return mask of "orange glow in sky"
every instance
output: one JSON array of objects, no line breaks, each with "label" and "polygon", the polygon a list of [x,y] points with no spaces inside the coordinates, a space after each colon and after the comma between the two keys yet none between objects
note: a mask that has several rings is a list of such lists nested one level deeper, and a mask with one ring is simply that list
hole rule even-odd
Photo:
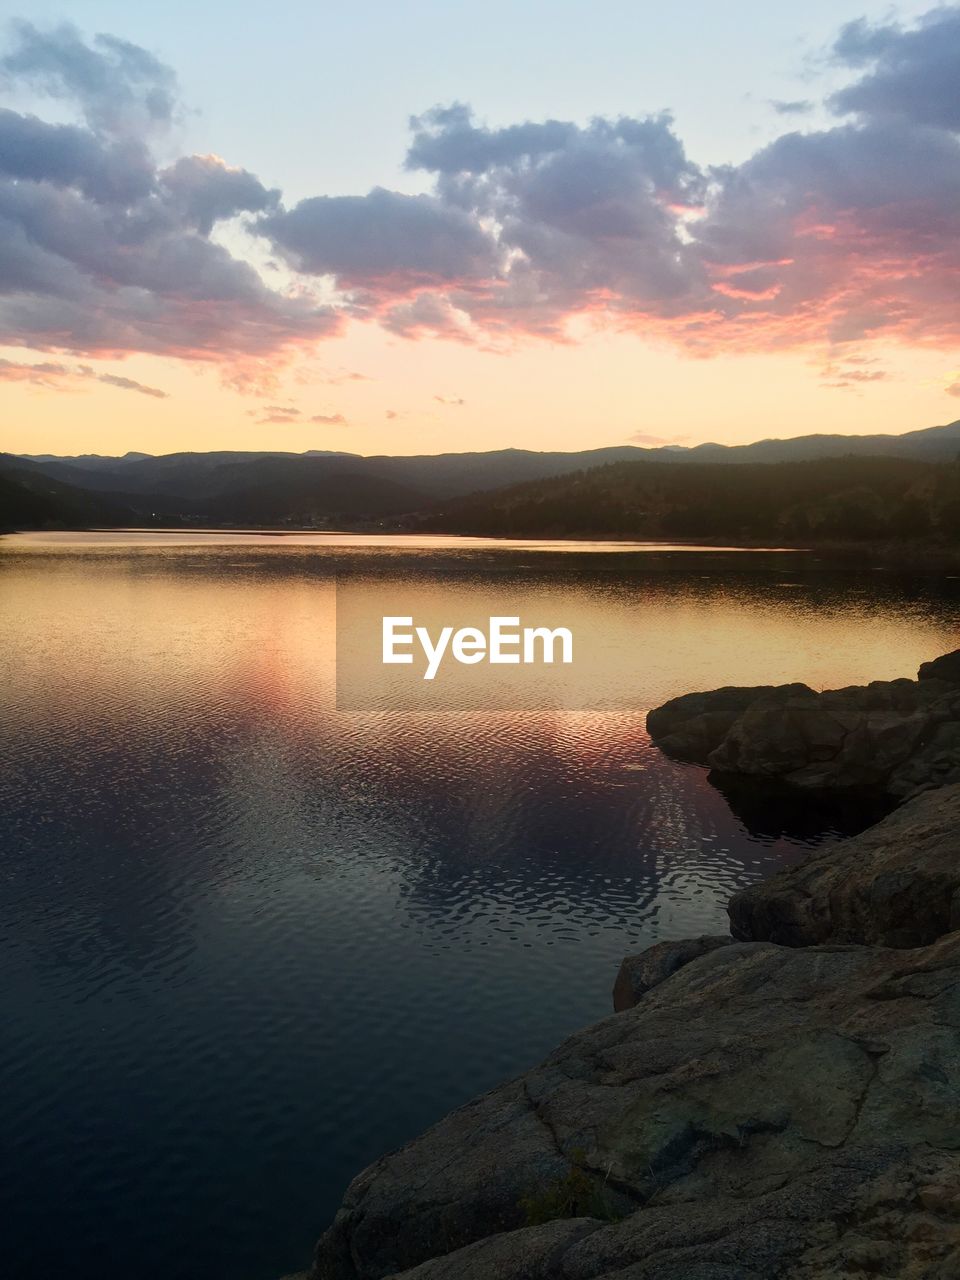
[{"label": "orange glow in sky", "polygon": [[[672,109],[613,102],[621,53],[611,50],[604,77],[563,78],[544,66],[534,98],[520,100],[490,65],[457,64],[466,84],[488,99],[485,115],[454,94],[440,63],[418,83],[392,81],[406,135],[383,131],[395,153],[389,163],[359,114],[342,111],[342,133],[373,167],[365,176],[341,157],[329,172],[302,113],[296,52],[282,81],[264,69],[275,137],[303,136],[300,150],[279,146],[290,175],[265,175],[261,130],[230,128],[246,96],[214,67],[205,88],[217,110],[200,126],[175,64],[195,51],[177,44],[175,23],[104,36],[46,21],[44,0],[34,21],[13,24],[0,51],[0,377],[6,452],[45,453],[262,449],[392,453],[741,442],[814,433],[896,434],[960,417],[960,111],[960,6],[902,7],[899,20],[871,3],[865,18],[810,0],[808,56],[774,74],[765,55],[799,40],[798,17],[756,8],[752,51],[739,49],[736,24],[717,27],[711,45],[757,69],[757,96],[734,112],[726,79],[705,77],[691,97],[686,35],[692,22],[708,31],[713,11],[691,0],[658,31],[636,31],[636,7],[616,3],[624,42],[632,31],[645,76]],[[562,1],[548,33],[518,15],[516,39],[582,49],[575,5]],[[275,34],[267,23],[230,50],[250,81]],[[413,32],[389,35],[380,34],[396,63]]]}]

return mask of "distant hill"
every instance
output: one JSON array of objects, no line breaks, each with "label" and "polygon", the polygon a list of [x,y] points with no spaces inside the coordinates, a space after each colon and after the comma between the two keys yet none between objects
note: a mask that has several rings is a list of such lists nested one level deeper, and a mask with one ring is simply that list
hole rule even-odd
[{"label": "distant hill", "polygon": [[520,481],[562,474],[611,461],[626,460],[660,452],[621,446],[574,453],[542,453],[513,449],[472,453],[411,456],[366,456],[344,453],[221,452],[172,454],[159,456],[126,455],[122,458],[87,456],[73,458],[5,456],[8,463],[35,469],[65,482],[109,492],[134,492],[166,495],[196,503],[244,492],[258,484],[266,466],[272,485],[286,482],[298,489],[304,476],[320,477],[364,476],[408,489],[419,501],[446,498],[481,489],[494,489]]},{"label": "distant hill", "polygon": [[944,425],[912,431],[898,435],[877,434],[858,436],[817,434],[788,439],[765,439],[748,445],[736,446],[705,444],[682,451],[684,459],[696,462],[773,462],[808,460],[846,456],[879,456],[913,458],[931,461],[952,461],[960,457],[960,420]]},{"label": "distant hill", "polygon": [[[536,484],[622,464],[642,464],[660,470],[680,472],[708,464],[719,467],[881,456],[904,461],[945,462],[960,458],[960,421],[895,436],[812,435],[786,440],[769,439],[742,446],[707,444],[692,448],[615,446],[577,452],[539,452],[515,449],[434,455],[368,456],[338,452],[187,452],[156,456],[131,451],[121,458],[85,454],[74,457],[0,455],[0,475],[34,495],[32,500],[10,489],[0,520],[5,527],[24,527],[27,520],[68,525],[87,511],[84,523],[200,525],[372,526],[409,519],[467,497],[497,492],[521,484]],[[38,483],[26,480],[30,475],[48,480],[45,506],[37,500]],[[479,520],[483,503],[456,508]],[[47,513],[13,518],[11,511],[28,512]],[[65,487],[59,498],[53,484]]]},{"label": "distant hill", "polygon": [[6,456],[8,463],[38,469],[67,483],[113,492],[166,494],[185,499],[203,499],[249,490],[268,459],[272,484],[301,475],[308,466],[312,475],[367,475],[402,485],[421,495],[440,499],[565,474],[612,462],[633,461],[746,463],[801,460],[846,456],[910,457],[931,461],[952,460],[960,456],[960,420],[949,424],[898,435],[810,435],[789,439],[767,439],[739,447],[714,444],[652,448],[623,445],[573,452],[540,452],[518,449],[408,456],[365,456],[342,452],[221,451],[201,453],[188,452],[157,456],[131,452],[121,457],[36,455],[29,457]]},{"label": "distant hill", "polygon": [[379,518],[394,517],[420,510],[432,504],[431,496],[391,478],[375,474],[357,465],[333,469],[326,465],[326,459],[305,456],[292,466],[289,459],[266,457],[258,461],[255,473],[247,466],[238,467],[219,491],[205,498],[195,498],[192,506],[200,516],[206,515],[216,523],[257,524],[295,523],[309,524],[337,517],[345,521],[366,517]]},{"label": "distant hill", "polygon": [[931,463],[915,459],[849,456],[830,459],[728,465],[708,462],[669,466],[661,463],[621,463],[452,500],[421,519],[422,530],[506,537],[616,537],[789,543],[835,541],[932,539],[954,547],[960,540],[960,462]]},{"label": "distant hill", "polygon": [[0,471],[0,531],[27,528],[143,525],[150,522],[149,512],[139,503],[127,503],[118,495],[107,495],[76,487],[26,469],[2,467]]},{"label": "distant hill", "polygon": [[57,468],[54,476],[42,462],[12,467],[10,458],[0,456],[0,529],[49,527],[250,525],[270,527],[280,525],[323,526],[334,520],[346,524],[395,517],[432,506],[431,496],[361,470],[330,473],[317,458],[304,458],[294,469],[284,460],[264,456],[254,469],[245,464],[228,468],[229,477],[218,492],[204,494],[199,469],[194,487],[200,492],[187,497],[169,493],[164,485],[140,492],[121,492],[106,488],[82,487],[59,478],[63,473],[76,477],[76,467]]}]

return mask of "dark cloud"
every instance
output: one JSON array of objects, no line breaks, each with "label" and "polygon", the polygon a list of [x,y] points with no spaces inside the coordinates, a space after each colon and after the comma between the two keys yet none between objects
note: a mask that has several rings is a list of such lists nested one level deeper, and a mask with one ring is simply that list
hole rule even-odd
[{"label": "dark cloud", "polygon": [[290,343],[329,333],[338,325],[335,314],[268,289],[251,266],[202,234],[175,206],[154,196],[121,208],[103,206],[84,198],[81,192],[44,183],[23,183],[0,175],[0,342],[91,353],[146,351],[209,359],[262,355]]},{"label": "dark cloud", "polygon": [[74,187],[93,200],[105,203],[126,203],[141,199],[150,193],[154,185],[154,168],[148,152],[140,141],[133,139],[105,142],[84,128],[65,124],[51,125],[29,115],[22,115],[8,109],[0,109],[0,172],[21,180],[46,181],[58,186]]},{"label": "dark cloud", "polygon": [[109,135],[129,135],[167,126],[172,122],[177,106],[176,78],[172,70],[143,48],[111,35],[99,34],[88,44],[74,26],[68,23],[43,31],[28,21],[14,23],[14,46],[0,60],[0,83],[25,82],[48,95],[78,103],[91,129]]},{"label": "dark cloud", "polygon": [[679,228],[680,213],[703,200],[705,177],[686,157],[668,114],[642,119],[595,120],[585,127],[558,122],[492,131],[475,124],[465,108],[434,112],[420,118],[407,163],[435,170],[438,191],[447,202],[498,228],[503,267],[485,293],[453,296],[448,300],[481,325],[557,335],[568,314],[606,305],[613,310],[660,305],[687,292],[698,270]]},{"label": "dark cloud", "polygon": [[326,425],[346,425],[346,418],[341,413],[327,415],[319,414],[311,416],[311,422]]},{"label": "dark cloud", "polygon": [[595,119],[585,129],[569,122],[526,123],[494,130],[475,124],[471,109],[462,103],[446,108],[436,108],[410,121],[414,136],[406,158],[406,167],[444,174],[483,174],[537,164],[572,151],[608,153],[619,150],[630,169],[642,168],[645,177],[660,189],[678,191],[678,181],[696,182],[699,176],[696,168],[688,163],[681,144],[671,130],[671,117],[667,113],[647,119],[620,118],[615,120]]},{"label": "dark cloud", "polygon": [[960,130],[960,8],[953,6],[933,9],[911,30],[897,24],[872,25],[863,18],[844,27],[833,49],[836,61],[866,73],[833,96],[830,103],[836,111],[883,119],[894,116],[916,123],[954,131]]},{"label": "dark cloud", "polygon": [[181,158],[159,174],[159,182],[184,221],[205,236],[209,234],[216,222],[230,219],[241,213],[259,213],[277,204],[280,191],[266,189],[253,174],[243,168],[232,168],[218,157],[193,155]]},{"label": "dark cloud", "polygon": [[333,310],[267,287],[252,266],[209,237],[216,224],[239,214],[258,214],[275,206],[277,193],[266,190],[254,175],[209,156],[188,156],[159,171],[139,130],[169,122],[174,110],[174,76],[145,51],[105,35],[86,45],[72,26],[44,33],[29,24],[19,24],[13,50],[0,59],[0,78],[8,86],[17,79],[78,103],[88,123],[55,125],[9,110],[0,110],[0,344],[114,356],[138,350],[239,365],[335,332],[340,320]]},{"label": "dark cloud", "polygon": [[496,254],[494,242],[468,213],[429,195],[412,196],[377,188],[364,196],[319,196],[303,200],[291,209],[269,215],[259,222],[260,232],[270,237],[277,252],[283,254],[299,271],[321,275],[333,274],[344,287],[373,288],[388,281],[399,292],[415,283],[447,283],[488,276],[495,270]]},{"label": "dark cloud", "polygon": [[467,108],[459,105],[417,117],[407,166],[430,170],[437,177],[434,195],[409,196],[378,189],[363,197],[316,197],[261,219],[257,228],[301,271],[335,276],[340,287],[354,291],[351,303],[357,315],[376,315],[389,330],[407,336],[437,334],[460,339],[475,337],[470,328],[556,333],[569,313],[625,298],[630,304],[651,305],[682,295],[697,268],[677,227],[677,210],[703,198],[704,176],[686,158],[669,118],[595,120],[585,127],[557,121],[492,130],[476,124]]},{"label": "dark cloud", "polygon": [[413,139],[406,158],[407,168],[443,173],[482,173],[496,166],[514,164],[520,160],[563,149],[577,132],[576,125],[554,120],[543,123],[527,123],[494,130],[475,127],[470,107],[460,102],[446,107],[437,107],[419,116],[412,117],[410,123]]}]

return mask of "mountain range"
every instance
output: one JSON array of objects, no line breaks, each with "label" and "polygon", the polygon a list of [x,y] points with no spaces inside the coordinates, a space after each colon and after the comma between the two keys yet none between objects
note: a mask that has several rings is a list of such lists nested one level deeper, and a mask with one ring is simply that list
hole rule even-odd
[{"label": "mountain range", "polygon": [[0,454],[0,527],[155,526],[247,525],[269,527],[391,526],[467,497],[628,463],[674,468],[880,457],[939,464],[960,458],[960,420],[946,425],[894,435],[812,435],[733,446],[714,444],[652,448],[624,445],[574,452],[537,452],[519,449],[409,456],[366,456],[343,452],[187,452],[156,456],[134,451],[117,458],[90,454],[73,456]]}]

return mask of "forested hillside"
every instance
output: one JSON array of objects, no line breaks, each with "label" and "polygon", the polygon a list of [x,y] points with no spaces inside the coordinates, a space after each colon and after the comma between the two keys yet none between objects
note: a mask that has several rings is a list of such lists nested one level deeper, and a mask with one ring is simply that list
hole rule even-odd
[{"label": "forested hillside", "polygon": [[739,465],[622,463],[461,499],[424,518],[424,529],[498,536],[609,536],[616,537],[796,541],[821,540],[935,539],[954,544],[960,537],[960,462],[933,464],[903,459],[850,457],[802,462]]}]

